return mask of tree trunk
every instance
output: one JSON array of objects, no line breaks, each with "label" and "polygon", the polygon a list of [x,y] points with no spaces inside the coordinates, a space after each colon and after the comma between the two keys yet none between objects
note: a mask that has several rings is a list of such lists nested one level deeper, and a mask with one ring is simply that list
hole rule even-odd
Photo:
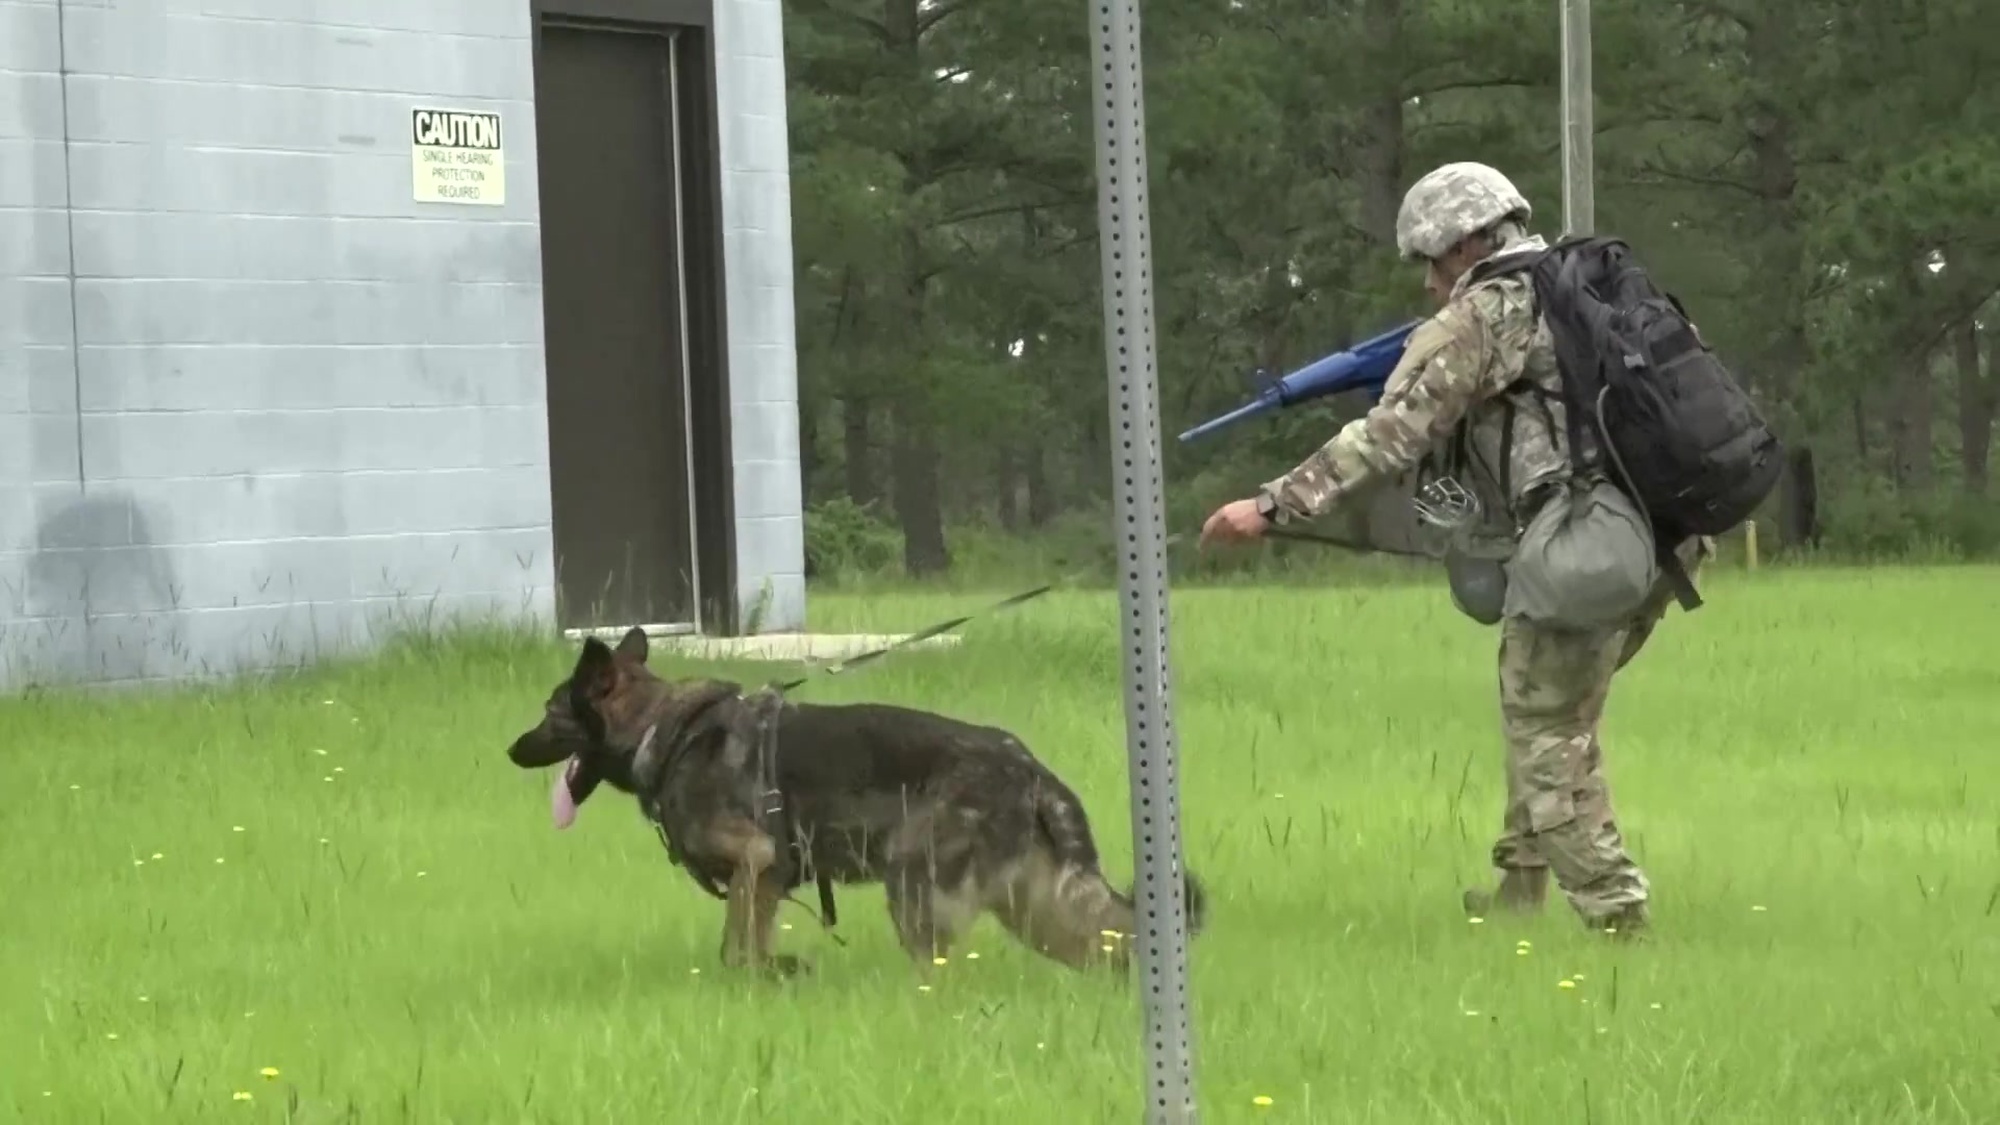
[{"label": "tree trunk", "polygon": [[[1898,492],[1918,494],[1929,492],[1934,476],[1934,380],[1935,340],[1920,344],[1924,328],[1906,316],[1904,330],[1912,341],[1895,374],[1887,414],[1890,421],[1889,467],[1892,484]],[[1910,309],[1923,309],[1928,278],[1922,262],[1913,260],[1904,264],[1902,282]]]},{"label": "tree trunk", "polygon": [[950,559],[943,530],[939,477],[940,460],[934,431],[920,406],[899,402],[895,411],[892,462],[895,511],[903,533],[905,571],[915,578],[948,570]]},{"label": "tree trunk", "polygon": [[1011,447],[1003,447],[997,454],[995,472],[997,487],[996,515],[1001,528],[1010,533],[1016,533],[1021,530],[1021,515],[1019,499],[1019,455],[1017,450]]},{"label": "tree trunk", "polygon": [[1799,176],[1794,149],[1794,116],[1784,100],[1788,75],[1796,72],[1792,56],[1800,50],[1789,5],[1759,7],[1757,18],[1747,26],[1747,50],[1755,84],[1746,109],[1746,129],[1758,206],[1758,304],[1768,329],[1758,361],[1744,376],[1774,413],[1773,421],[1786,429],[1798,419],[1796,397],[1810,352],[1803,306],[1804,241],[1796,201]]},{"label": "tree trunk", "polygon": [[1893,483],[1899,491],[1920,494],[1930,491],[1934,476],[1934,383],[1931,352],[1923,350],[1910,358],[1905,366],[1895,403],[1895,425],[1891,449]]},{"label": "tree trunk", "polygon": [[1079,453],[1072,455],[1071,466],[1076,487],[1074,495],[1109,506],[1114,503],[1115,488],[1111,479],[1114,468],[1111,457],[1108,411],[1092,410],[1083,418],[1078,445]]},{"label": "tree trunk", "polygon": [[1818,495],[1816,471],[1812,450],[1809,446],[1799,446],[1791,449],[1784,478],[1779,526],[1781,547],[1797,548],[1809,545],[1817,546],[1821,537],[1821,526],[1818,514]]},{"label": "tree trunk", "polygon": [[1048,476],[1046,446],[1036,441],[1024,451],[1022,467],[1026,497],[1028,526],[1037,529],[1045,527],[1052,521],[1058,510],[1057,499],[1051,488]]},{"label": "tree trunk", "polygon": [[842,400],[844,468],[845,488],[850,499],[857,505],[866,505],[879,499],[882,494],[873,469],[873,448],[870,432],[872,403],[866,396],[850,396]]},{"label": "tree trunk", "polygon": [[1360,126],[1362,141],[1357,161],[1361,174],[1361,220],[1364,231],[1386,248],[1395,246],[1395,223],[1404,190],[1404,95],[1401,52],[1402,0],[1366,0],[1362,14],[1364,58],[1379,68],[1375,98],[1362,108]]},{"label": "tree trunk", "polygon": [[[910,127],[901,138],[902,190],[906,203],[899,249],[900,290],[907,362],[893,406],[892,472],[895,510],[904,536],[905,571],[915,577],[946,571],[951,563],[944,536],[939,453],[932,411],[934,388],[930,383],[925,361],[931,332],[927,316],[928,279],[925,271],[923,213],[915,201],[931,180],[927,135]],[[923,70],[920,52],[920,0],[883,0],[884,43],[897,62],[913,108],[927,100],[930,80]]]},{"label": "tree trunk", "polygon": [[812,490],[821,466],[821,458],[818,441],[821,413],[818,400],[801,395],[797,405],[799,431],[799,452],[802,501],[809,505],[812,501]]},{"label": "tree trunk", "polygon": [[[2000,372],[1981,371],[1980,330],[1976,318],[1968,317],[1956,334],[1957,381],[1963,487],[1968,495],[1983,498],[1990,493],[1990,455],[1996,406],[2000,406]],[[1990,339],[1995,334],[1989,329],[1989,350],[1999,349]]]}]

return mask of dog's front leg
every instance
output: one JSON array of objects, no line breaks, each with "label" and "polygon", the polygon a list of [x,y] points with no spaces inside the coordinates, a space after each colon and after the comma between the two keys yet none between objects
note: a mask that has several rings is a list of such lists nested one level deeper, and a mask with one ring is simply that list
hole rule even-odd
[{"label": "dog's front leg", "polygon": [[776,846],[770,837],[749,824],[733,825],[719,840],[734,862],[728,889],[722,953],[723,964],[731,969],[748,967],[787,976],[805,968],[797,958],[773,955],[771,948],[772,932],[778,907],[782,900],[782,887],[772,872],[776,858]]}]

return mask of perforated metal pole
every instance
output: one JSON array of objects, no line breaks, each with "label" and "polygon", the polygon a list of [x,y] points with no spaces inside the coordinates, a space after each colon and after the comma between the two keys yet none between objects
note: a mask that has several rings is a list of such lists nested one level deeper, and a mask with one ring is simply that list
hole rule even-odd
[{"label": "perforated metal pole", "polygon": [[1114,516],[1120,559],[1120,615],[1139,932],[1133,938],[1144,1013],[1145,1119],[1150,1125],[1192,1125],[1197,1119],[1187,980],[1187,916],[1182,873],[1176,746],[1171,709],[1164,513],[1157,394],[1138,0],[1092,0],[1093,96],[1098,150],[1099,226],[1113,458]]},{"label": "perforated metal pole", "polygon": [[1588,235],[1594,232],[1594,102],[1589,0],[1561,0],[1561,97],[1562,109],[1563,217],[1565,234],[1575,236]]}]

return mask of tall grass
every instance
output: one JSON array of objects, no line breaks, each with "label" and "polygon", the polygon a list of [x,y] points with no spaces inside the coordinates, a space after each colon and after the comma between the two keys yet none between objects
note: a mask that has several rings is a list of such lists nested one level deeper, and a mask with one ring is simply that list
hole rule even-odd
[{"label": "tall grass", "polygon": [[[1987,1122],[2000,1098],[2000,738],[2000,574],[1985,568],[1715,576],[1700,613],[1673,616],[1614,689],[1604,738],[1617,808],[1657,888],[1655,940],[1618,949],[1586,936],[1558,902],[1535,921],[1467,923],[1458,890],[1481,880],[1501,801],[1491,633],[1455,616],[1441,590],[1233,588],[1177,593],[1171,605],[1187,860],[1211,889],[1212,927],[1192,950],[1198,1083],[1208,1122]],[[549,826],[546,776],[514,770],[502,753],[572,658],[562,644],[471,634],[398,646],[372,660],[240,687],[113,697],[52,692],[1,702],[0,1118],[40,1122],[994,1122],[1136,1121],[1141,1083],[1136,990],[1070,973],[1015,946],[989,920],[924,992],[888,932],[878,887],[844,892],[840,946],[799,911],[779,938],[818,971],[786,986],[733,980],[718,964],[720,909],[668,862],[628,800],[600,795],[568,834]],[[1115,881],[1131,871],[1115,598],[1107,592],[1065,592],[969,627],[961,649],[907,655],[802,689],[817,699],[872,698],[924,705],[1013,728],[1084,794]],[[812,607],[819,628],[917,627],[970,601],[939,589],[919,595],[821,594]]]}]

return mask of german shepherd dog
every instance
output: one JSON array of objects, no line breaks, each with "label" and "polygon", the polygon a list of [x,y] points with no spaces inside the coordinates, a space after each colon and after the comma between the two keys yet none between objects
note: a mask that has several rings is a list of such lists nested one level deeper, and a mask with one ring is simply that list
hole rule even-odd
[{"label": "german shepherd dog", "polygon": [[[713,679],[663,680],[647,668],[648,638],[633,628],[614,649],[596,638],[587,639],[572,673],[551,691],[542,721],[513,742],[508,757],[522,769],[566,765],[551,794],[557,826],[563,829],[600,783],[635,796],[679,865],[726,906],[721,955],[724,965],[786,975],[810,968],[803,961],[771,952],[772,926],[778,906],[799,886],[816,881],[829,908],[833,883],[884,883],[890,916],[903,947],[926,970],[986,910],[1024,944],[1065,965],[1127,971],[1134,902],[1106,881],[1084,808],[1076,795],[1011,733],[911,708],[869,703],[833,705],[788,702],[774,690],[745,693],[737,683]],[[1204,895],[1192,874],[1184,876],[1192,932],[1200,930]]]}]

